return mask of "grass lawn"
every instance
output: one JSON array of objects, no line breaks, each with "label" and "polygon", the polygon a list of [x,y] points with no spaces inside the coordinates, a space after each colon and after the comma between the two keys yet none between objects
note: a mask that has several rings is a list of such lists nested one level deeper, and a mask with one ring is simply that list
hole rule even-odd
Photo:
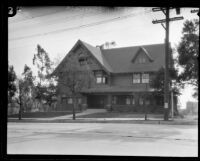
[{"label": "grass lawn", "polygon": [[[73,113],[70,111],[63,111],[61,112],[27,112],[22,114],[22,118],[48,118],[60,116],[69,115]],[[18,118],[18,114],[12,114],[14,115],[9,115],[8,118]],[[78,113],[77,111],[76,113]]]},{"label": "grass lawn", "polygon": [[[85,115],[79,116],[76,117],[79,118],[140,118],[144,117],[144,114],[140,113],[142,114],[131,113],[127,113],[113,112],[106,112],[102,113],[97,113]],[[164,117],[163,116],[162,114],[147,114],[147,117],[160,118]]]}]

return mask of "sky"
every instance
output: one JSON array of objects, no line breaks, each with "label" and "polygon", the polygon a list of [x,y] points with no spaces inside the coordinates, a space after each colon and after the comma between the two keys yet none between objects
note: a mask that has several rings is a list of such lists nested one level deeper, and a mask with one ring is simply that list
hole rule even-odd
[{"label": "sky", "polygon": [[[152,21],[157,19],[158,20],[166,18],[163,12],[153,12],[151,7],[117,7],[113,9],[102,7],[51,7],[21,7],[20,11],[15,16],[8,19],[8,54],[9,64],[14,66],[14,70],[19,77],[23,71],[24,65],[26,64],[31,67],[34,73],[36,74],[36,69],[32,63],[33,56],[36,52],[37,43],[41,45],[49,55],[52,61],[59,63],[79,39],[88,43],[94,46],[104,44],[102,43],[114,41],[116,42],[116,48],[121,47],[164,43],[165,35],[165,29],[159,24],[153,24]],[[172,21],[170,23],[169,39],[173,48],[175,48],[181,40],[183,24],[185,20],[190,20],[198,17],[196,13],[191,13],[190,10],[198,8],[181,8],[181,15],[176,15],[175,9],[170,10],[170,17],[184,16],[184,20]],[[183,94],[179,97],[180,107],[185,108],[187,101],[197,101],[192,96],[193,90],[191,86],[189,86],[180,92]],[[177,55],[175,52],[174,57]]]}]

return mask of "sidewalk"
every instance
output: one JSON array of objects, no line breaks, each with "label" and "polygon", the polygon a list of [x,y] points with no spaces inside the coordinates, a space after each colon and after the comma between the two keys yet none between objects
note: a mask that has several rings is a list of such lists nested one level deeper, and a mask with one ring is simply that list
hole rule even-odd
[{"label": "sidewalk", "polygon": [[32,118],[27,119],[25,118],[21,120],[16,119],[8,119],[8,122],[19,122],[28,123],[32,122],[39,123],[125,123],[142,124],[160,124],[177,125],[198,125],[198,121],[196,120],[192,120],[176,119],[172,120],[170,119],[167,121],[165,121],[161,119],[152,118],[148,118],[148,120],[144,120],[144,118],[76,118],[76,120],[71,119],[73,118],[67,117],[69,118],[57,119],[35,119],[37,118],[30,119]]},{"label": "sidewalk", "polygon": [[87,110],[76,114],[76,120],[72,120],[73,116],[72,114],[68,115],[50,118],[22,118],[22,120],[18,120],[18,118],[8,118],[8,122],[27,122],[48,123],[90,123],[130,123],[153,124],[163,124],[182,125],[196,125],[198,124],[198,120],[184,119],[178,118],[174,118],[174,120],[173,121],[170,117],[168,121],[164,121],[163,118],[148,117],[147,120],[144,120],[144,117],[130,118],[131,117],[127,118],[84,118],[78,117],[77,119],[77,116],[82,116],[97,113],[103,113],[107,111],[104,109],[89,109]]}]

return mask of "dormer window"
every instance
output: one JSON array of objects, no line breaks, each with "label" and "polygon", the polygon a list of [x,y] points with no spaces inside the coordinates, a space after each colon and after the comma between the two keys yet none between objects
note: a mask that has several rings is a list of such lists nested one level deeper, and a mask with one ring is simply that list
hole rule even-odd
[{"label": "dormer window", "polygon": [[145,57],[142,57],[138,58],[138,63],[146,63],[146,61]]},{"label": "dormer window", "polygon": [[140,47],[133,58],[132,61],[133,63],[137,62],[136,63],[142,64],[150,62],[153,62],[153,59],[152,58],[145,48],[141,47]]}]

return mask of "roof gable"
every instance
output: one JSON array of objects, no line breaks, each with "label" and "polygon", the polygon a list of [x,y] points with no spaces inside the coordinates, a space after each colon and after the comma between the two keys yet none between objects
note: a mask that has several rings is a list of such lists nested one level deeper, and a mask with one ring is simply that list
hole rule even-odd
[{"label": "roof gable", "polygon": [[87,51],[87,53],[91,55],[97,62],[105,71],[106,72],[108,73],[112,71],[111,68],[104,58],[102,57],[101,50],[98,48],[92,46],[80,40],[79,39],[76,43],[64,58],[61,62],[56,68],[51,75],[55,75],[62,67],[63,64],[70,56],[71,55],[75,53],[77,49],[82,48]]},{"label": "roof gable", "polygon": [[150,62],[154,61],[153,60],[149,53],[147,51],[144,47],[139,47],[139,48],[135,55],[134,55],[132,60],[130,60],[134,63],[136,59],[137,61],[138,56],[142,53],[147,57]]},{"label": "roof gable", "polygon": [[[155,44],[151,45],[142,45],[143,49],[139,49],[142,47],[140,46],[127,47],[121,48],[117,48],[102,50],[102,53],[105,57],[107,61],[111,66],[113,70],[113,73],[128,73],[139,72],[152,71],[156,71],[162,66],[165,64],[164,57],[165,49],[165,45],[163,44]],[[142,50],[147,56],[150,60],[154,60],[150,63],[145,63],[141,64],[137,63],[134,63],[130,60],[133,60],[134,57],[137,57],[137,55],[140,50]]]}]

